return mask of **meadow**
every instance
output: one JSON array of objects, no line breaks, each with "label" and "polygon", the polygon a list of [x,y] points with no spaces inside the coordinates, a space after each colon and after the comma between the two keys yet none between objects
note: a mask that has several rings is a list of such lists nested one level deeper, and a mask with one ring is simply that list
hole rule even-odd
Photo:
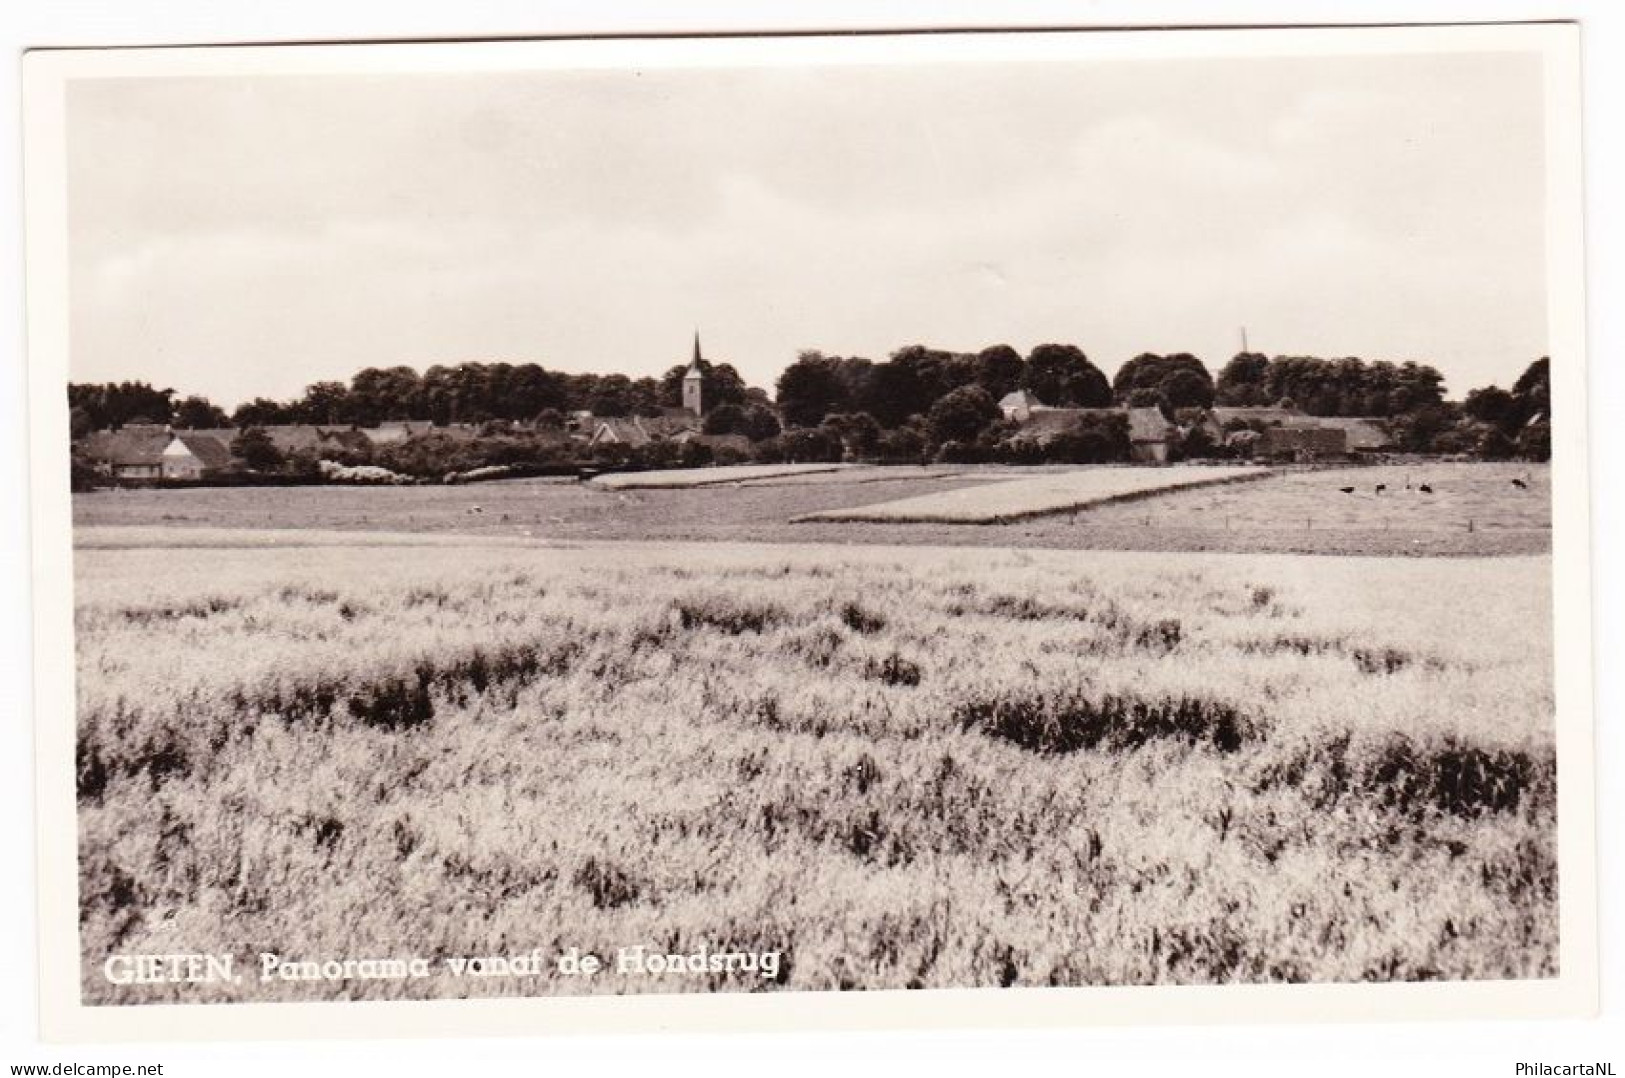
[{"label": "meadow", "polygon": [[[1015,478],[1040,478],[1079,470],[991,466],[865,467],[681,489],[605,490],[569,479],[526,479],[467,486],[238,488],[102,491],[74,496],[74,523],[81,531],[112,526],[162,527],[175,536],[192,529],[233,528],[290,532],[320,529],[543,541],[644,541],[803,544],[815,543],[1402,556],[1536,555],[1551,550],[1550,469],[1542,465],[1433,462],[1425,471],[1398,465],[1276,472],[1261,480],[1163,493],[1151,498],[1001,524],[791,522],[826,511],[859,509],[923,495],[963,491],[988,491]],[[1174,469],[1100,469],[1136,477],[1183,471]],[[1431,485],[1433,496],[1404,488]],[[1527,490],[1510,482],[1528,475]]]},{"label": "meadow", "polygon": [[594,477],[591,481],[594,486],[607,490],[657,489],[686,489],[723,484],[838,472],[852,466],[836,463],[738,465],[606,474]]},{"label": "meadow", "polygon": [[1001,524],[1064,512],[1072,512],[1174,491],[1264,478],[1270,473],[1263,468],[1247,466],[1217,466],[1180,468],[1098,467],[1052,470],[1042,475],[1005,481],[984,486],[923,495],[859,507],[823,511],[798,518],[793,522],[828,521],[842,522],[899,523]]},{"label": "meadow", "polygon": [[[1550,557],[1357,559],[1021,550],[528,541],[501,535],[411,535],[80,527],[76,539],[79,784],[84,998],[95,1003],[666,991],[1537,978],[1557,972]],[[676,953],[698,947],[783,950],[774,979],[724,974],[583,980],[553,977],[264,983],[112,987],[99,974],[104,955],[203,950],[309,959],[612,951],[637,944]]]}]

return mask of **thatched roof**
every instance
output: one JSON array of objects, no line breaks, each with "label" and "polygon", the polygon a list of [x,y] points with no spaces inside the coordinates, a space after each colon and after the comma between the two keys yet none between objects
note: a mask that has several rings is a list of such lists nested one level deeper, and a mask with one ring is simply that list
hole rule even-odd
[{"label": "thatched roof", "polygon": [[82,443],[83,451],[88,458],[115,467],[154,467],[160,464],[164,449],[169,445],[172,437],[167,427],[157,425],[131,424],[117,431],[98,431],[87,436]]},{"label": "thatched roof", "polygon": [[1041,444],[1046,443],[1059,435],[1075,430],[1081,417],[1092,416],[1124,415],[1123,411],[1115,408],[1051,408],[1041,406],[1041,410],[1034,410],[1019,426],[1018,437],[1030,439]]},{"label": "thatched roof", "polygon": [[211,432],[180,431],[174,434],[174,439],[180,442],[192,456],[198,459],[205,469],[214,470],[225,469],[231,465],[232,459],[229,444]]}]

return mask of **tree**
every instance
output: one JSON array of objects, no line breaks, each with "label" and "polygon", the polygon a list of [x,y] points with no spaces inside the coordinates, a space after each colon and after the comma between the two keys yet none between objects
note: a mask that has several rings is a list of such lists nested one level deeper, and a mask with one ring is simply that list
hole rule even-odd
[{"label": "tree", "polygon": [[90,413],[85,407],[73,406],[70,410],[70,437],[72,441],[78,441],[86,437],[95,430],[94,422]]},{"label": "tree", "polygon": [[818,427],[809,429],[794,429],[784,432],[778,440],[785,460],[796,463],[811,462],[840,462],[844,451],[840,438],[827,428]]},{"label": "tree", "polygon": [[1442,436],[1455,430],[1456,418],[1450,410],[1439,404],[1419,408],[1395,419],[1393,426],[1396,443],[1405,451],[1423,453],[1442,451],[1436,443]]},{"label": "tree", "polygon": [[322,381],[306,386],[302,400],[295,407],[302,421],[313,424],[334,425],[352,421],[348,388],[340,381]]},{"label": "tree", "polygon": [[280,468],[283,462],[282,454],[275,445],[266,431],[258,427],[249,427],[242,430],[231,442],[230,449],[232,456],[250,470],[258,472],[271,472]]},{"label": "tree", "polygon": [[725,404],[707,410],[702,426],[703,433],[710,435],[728,435],[742,433],[746,420],[745,410],[737,404]]},{"label": "tree", "polygon": [[1516,426],[1515,413],[1518,403],[1510,392],[1493,385],[1469,391],[1462,406],[1467,415],[1478,421],[1504,428],[1510,420]]},{"label": "tree", "polygon": [[927,426],[933,441],[940,444],[951,441],[973,442],[981,431],[1001,415],[997,403],[987,391],[978,385],[960,387],[945,395],[932,406],[927,416]]},{"label": "tree", "polygon": [[1548,461],[1551,457],[1551,428],[1548,421],[1536,421],[1528,424],[1519,431],[1516,441],[1517,454],[1524,459],[1534,461]]},{"label": "tree", "polygon": [[507,387],[507,417],[518,419],[536,415],[546,410],[563,411],[568,401],[563,376],[533,363],[525,363],[514,366]]},{"label": "tree", "polygon": [[1112,392],[1103,372],[1093,365],[1082,351],[1074,345],[1049,343],[1036,346],[1028,356],[1025,374],[1025,386],[1044,404],[1061,407],[1109,407],[1112,403]]},{"label": "tree", "polygon": [[1026,365],[1019,353],[1008,344],[996,344],[983,349],[977,356],[977,383],[997,401],[1020,386]]},{"label": "tree", "polygon": [[1512,440],[1501,430],[1492,425],[1482,427],[1478,434],[1474,447],[1474,452],[1480,459],[1493,461],[1508,460],[1516,454],[1516,448]]},{"label": "tree", "polygon": [[1166,413],[1168,406],[1168,399],[1160,389],[1152,387],[1138,387],[1129,391],[1124,402],[1129,408],[1141,408],[1154,407]]},{"label": "tree", "polygon": [[877,442],[876,451],[878,459],[893,463],[919,463],[923,461],[926,450],[925,439],[917,428],[905,425],[883,431]]},{"label": "tree", "polygon": [[881,432],[880,424],[869,413],[838,413],[825,418],[823,425],[841,439],[843,446],[843,458],[848,459],[858,459],[871,456],[877,447]]},{"label": "tree", "polygon": [[1207,408],[1213,405],[1215,393],[1213,384],[1204,374],[1187,368],[1175,370],[1162,380],[1160,389],[1171,408]]},{"label": "tree", "polygon": [[[387,368],[366,367],[352,377],[349,393],[349,402],[353,420],[363,425],[373,426],[386,419],[425,417],[422,380],[413,368],[404,365]],[[476,363],[459,368],[469,382],[484,382],[483,372]],[[483,420],[492,416],[482,409],[479,416],[463,415],[458,418]],[[483,406],[482,393],[469,393]]]},{"label": "tree", "polygon": [[68,402],[70,406],[82,408],[90,418],[93,430],[117,429],[128,423],[142,421],[164,424],[171,420],[173,389],[157,390],[144,381],[100,384],[68,384]]},{"label": "tree", "polygon": [[1515,412],[1516,424],[1521,427],[1538,416],[1549,420],[1551,413],[1549,357],[1542,357],[1527,368],[1513,385],[1511,393],[1516,405]]},{"label": "tree", "polygon": [[1138,390],[1148,389],[1157,391],[1169,407],[1210,407],[1214,399],[1214,389],[1211,376],[1198,358],[1188,353],[1179,353],[1166,356],[1143,352],[1122,365],[1113,379],[1113,390],[1117,401],[1126,402]]},{"label": "tree", "polygon": [[1220,372],[1215,388],[1215,400],[1218,404],[1228,406],[1256,406],[1269,404],[1265,383],[1269,362],[1263,354],[1254,352],[1242,352],[1235,355]]},{"label": "tree", "polygon": [[761,404],[752,403],[744,410],[744,425],[739,431],[754,442],[777,437],[781,431],[781,425],[777,416],[771,408]]},{"label": "tree", "polygon": [[777,403],[781,413],[790,425],[798,427],[815,427],[830,413],[848,410],[848,396],[834,360],[816,351],[803,351],[793,363],[782,372],[777,382]]},{"label": "tree", "polygon": [[910,416],[923,413],[933,403],[929,390],[922,380],[918,364],[906,359],[894,360],[872,366],[868,373],[865,395],[856,402],[860,409],[871,413],[884,428],[893,428],[905,422]]},{"label": "tree", "polygon": [[1106,414],[1085,414],[1070,428],[1054,437],[1046,448],[1045,455],[1051,460],[1066,463],[1102,463],[1127,460],[1130,454],[1130,443],[1127,417],[1120,413]]},{"label": "tree", "polygon": [[286,408],[280,403],[259,396],[252,401],[239,405],[233,412],[230,421],[231,425],[239,428],[258,427],[282,424],[290,421]]},{"label": "tree", "polygon": [[229,419],[225,412],[203,397],[194,395],[186,398],[175,405],[171,422],[174,426],[184,429],[200,429],[223,428],[229,425]]},{"label": "tree", "polygon": [[599,378],[590,395],[588,405],[594,416],[611,418],[628,416],[633,410],[633,385],[631,379],[623,375],[609,375]]}]

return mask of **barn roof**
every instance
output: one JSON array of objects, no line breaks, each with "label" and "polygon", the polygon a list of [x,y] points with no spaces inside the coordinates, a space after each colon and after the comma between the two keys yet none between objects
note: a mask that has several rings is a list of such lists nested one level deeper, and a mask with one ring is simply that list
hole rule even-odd
[{"label": "barn roof", "polygon": [[1269,427],[1263,434],[1262,446],[1265,453],[1290,452],[1301,450],[1330,454],[1345,454],[1348,449],[1348,439],[1345,431],[1337,427],[1309,426]]},{"label": "barn roof", "polygon": [[1296,409],[1273,406],[1217,406],[1211,409],[1211,415],[1221,425],[1234,421],[1256,421],[1268,424],[1275,423],[1286,425],[1294,421],[1309,418],[1302,412]]},{"label": "barn roof", "polygon": [[1047,442],[1057,436],[1075,429],[1083,416],[1120,415],[1125,414],[1118,408],[1052,408],[1042,405],[1039,410],[1035,410],[1020,424],[1019,435],[1042,443]]},{"label": "barn roof", "polygon": [[643,417],[639,416],[598,418],[594,422],[593,442],[612,441],[633,446],[641,446],[653,441],[669,439],[696,429],[692,414],[686,418],[673,416]]},{"label": "barn roof", "polygon": [[175,433],[174,439],[179,442],[207,469],[214,470],[228,468],[232,460],[229,443],[223,441],[212,432],[183,431]]},{"label": "barn roof", "polygon": [[90,459],[104,462],[115,467],[155,466],[160,463],[164,450],[172,440],[169,430],[161,425],[128,425],[118,431],[100,431],[92,433],[82,441],[84,452]]}]

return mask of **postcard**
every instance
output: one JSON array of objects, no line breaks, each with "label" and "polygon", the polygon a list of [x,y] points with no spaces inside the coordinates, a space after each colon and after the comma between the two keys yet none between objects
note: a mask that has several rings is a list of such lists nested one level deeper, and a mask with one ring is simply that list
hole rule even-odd
[{"label": "postcard", "polygon": [[61,1040],[1488,1017],[1590,1014],[1597,995],[1578,41],[1573,24],[1446,27],[957,33],[40,50],[25,57],[27,249],[40,839],[42,1033]]}]

